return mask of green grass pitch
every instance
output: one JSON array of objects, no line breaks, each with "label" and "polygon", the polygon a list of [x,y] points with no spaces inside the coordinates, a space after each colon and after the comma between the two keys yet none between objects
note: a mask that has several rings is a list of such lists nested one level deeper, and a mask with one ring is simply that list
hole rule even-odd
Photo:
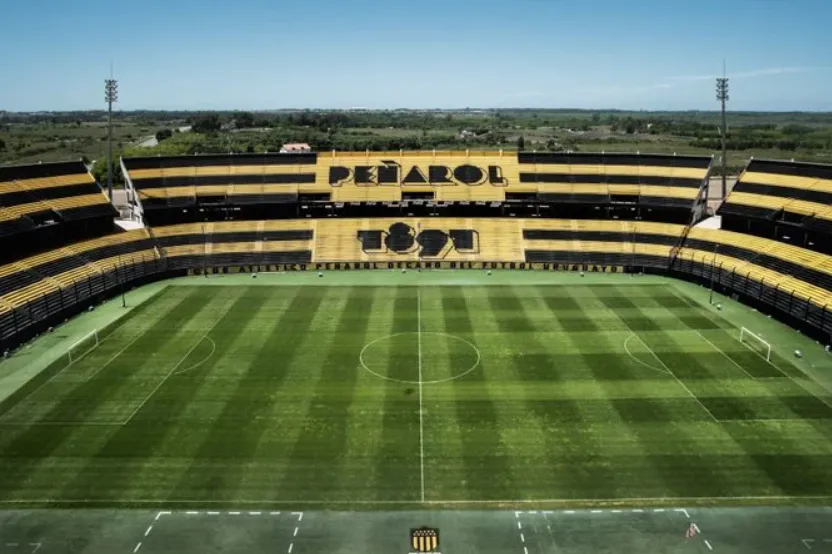
[{"label": "green grass pitch", "polygon": [[308,504],[320,507],[441,505],[535,501],[685,499],[726,500],[832,496],[832,402],[783,357],[768,362],[739,341],[736,327],[686,298],[670,285],[613,285],[557,286],[170,286],[105,333],[99,347],[68,367],[62,362],[0,407],[0,501],[25,504],[170,505]]}]

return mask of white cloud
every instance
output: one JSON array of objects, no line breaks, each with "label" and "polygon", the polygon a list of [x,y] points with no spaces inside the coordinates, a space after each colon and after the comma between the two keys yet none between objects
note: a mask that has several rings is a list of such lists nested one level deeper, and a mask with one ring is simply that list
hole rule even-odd
[{"label": "white cloud", "polygon": [[[776,67],[730,73],[730,72],[725,75],[732,79],[754,78],[757,77],[788,74],[809,73],[821,70],[828,69],[823,67]],[[700,75],[674,76],[669,78],[669,80],[679,82],[707,81],[715,79],[722,75],[714,74],[712,75]]]}]

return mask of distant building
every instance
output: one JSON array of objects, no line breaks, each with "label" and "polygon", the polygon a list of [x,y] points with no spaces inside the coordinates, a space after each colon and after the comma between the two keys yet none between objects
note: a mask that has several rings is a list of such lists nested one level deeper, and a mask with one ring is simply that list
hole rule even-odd
[{"label": "distant building", "polygon": [[311,147],[306,143],[286,143],[280,148],[280,153],[296,153],[311,152]]}]

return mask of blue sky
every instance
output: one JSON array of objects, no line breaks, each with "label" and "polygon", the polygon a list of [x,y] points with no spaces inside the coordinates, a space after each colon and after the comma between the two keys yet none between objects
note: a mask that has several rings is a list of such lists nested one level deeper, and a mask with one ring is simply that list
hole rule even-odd
[{"label": "blue sky", "polygon": [[11,0],[3,3],[0,21],[0,75],[0,109],[23,111],[103,108],[103,82],[112,59],[120,86],[119,109],[203,109],[507,107],[662,109],[716,109],[713,78],[719,74],[725,57],[731,82],[731,110],[832,110],[832,0],[420,0],[416,1],[326,0],[148,0],[121,2],[97,0]]}]

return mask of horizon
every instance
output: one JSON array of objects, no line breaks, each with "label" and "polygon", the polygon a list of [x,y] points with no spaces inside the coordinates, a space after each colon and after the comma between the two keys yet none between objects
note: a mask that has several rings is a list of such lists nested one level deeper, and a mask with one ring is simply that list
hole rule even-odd
[{"label": "horizon", "polygon": [[722,74],[725,59],[731,86],[729,109],[733,112],[832,112],[832,67],[826,53],[832,44],[824,23],[832,18],[832,3],[822,0],[703,0],[695,5],[652,0],[590,0],[574,5],[562,0],[518,0],[510,4],[491,0],[477,2],[426,0],[415,6],[369,0],[354,0],[348,4],[319,0],[314,11],[296,4],[277,5],[269,0],[241,0],[232,10],[217,0],[146,1],[140,5],[112,5],[101,0],[84,0],[73,4],[47,0],[46,7],[25,1],[6,8],[0,46],[7,56],[6,73],[21,85],[0,89],[0,110],[29,113],[97,110],[104,106],[103,83],[112,66],[120,87],[118,111],[214,111],[347,110],[356,107],[372,110],[464,110],[453,106],[483,106],[475,109],[547,109],[613,111],[712,111],[718,108],[713,81]]}]

